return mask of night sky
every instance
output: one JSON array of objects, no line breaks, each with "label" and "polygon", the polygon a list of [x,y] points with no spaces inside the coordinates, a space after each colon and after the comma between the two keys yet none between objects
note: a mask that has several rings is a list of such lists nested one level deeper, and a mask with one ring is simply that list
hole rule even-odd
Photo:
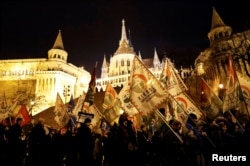
[{"label": "night sky", "polygon": [[[165,55],[171,58],[175,63],[176,67],[188,67],[194,64],[194,60],[202,50],[206,49],[209,45],[209,41],[207,35],[211,27],[212,7],[213,5],[226,24],[232,27],[234,33],[250,29],[250,19],[249,6],[246,1],[206,0],[195,1],[185,0],[126,0],[84,0],[81,2],[53,1],[40,2],[42,1],[11,1],[1,2],[1,40],[0,59],[47,58],[47,52],[53,45],[60,28],[61,30],[65,49],[68,53],[68,62],[78,66],[83,66],[90,72],[91,72],[97,60],[99,69],[105,54],[108,59],[117,50],[121,34],[121,22],[124,18],[127,31],[130,30],[130,34],[133,46],[136,53],[140,52],[143,58],[152,58],[154,53],[154,48],[156,48],[160,59]],[[100,74],[100,70],[98,70],[98,75]]]}]

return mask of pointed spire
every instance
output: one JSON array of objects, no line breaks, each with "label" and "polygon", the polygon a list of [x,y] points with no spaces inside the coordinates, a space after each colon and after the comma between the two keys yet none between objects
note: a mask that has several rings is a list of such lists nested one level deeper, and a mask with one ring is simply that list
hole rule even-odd
[{"label": "pointed spire", "polygon": [[60,49],[64,50],[64,47],[62,39],[61,30],[59,30],[58,34],[53,46],[53,49]]},{"label": "pointed spire", "polygon": [[154,53],[154,57],[153,61],[154,67],[160,67],[160,61],[155,47]]},{"label": "pointed spire", "polygon": [[127,38],[125,25],[125,21],[123,18],[122,23],[122,33],[120,34],[122,34],[120,42],[124,41],[123,40],[127,41]]},{"label": "pointed spire", "polygon": [[210,45],[212,45],[218,41],[220,41],[222,37],[223,38],[231,36],[232,32],[232,28],[229,26],[225,25],[223,21],[217,12],[213,6],[212,11],[212,18],[211,29],[208,34],[208,37],[210,41]]},{"label": "pointed spire", "polygon": [[159,62],[159,58],[155,47],[154,52],[154,62]]},{"label": "pointed spire", "polygon": [[212,16],[212,20],[211,29],[218,27],[225,26],[224,22],[223,21],[214,7],[213,6]]},{"label": "pointed spire", "polygon": [[106,55],[104,53],[104,57],[102,67],[107,67]]},{"label": "pointed spire", "polygon": [[131,46],[127,38],[125,26],[125,22],[123,18],[122,23],[122,29],[121,40],[119,42],[119,47],[115,53],[115,55],[125,53],[129,53],[134,54],[133,48]]}]

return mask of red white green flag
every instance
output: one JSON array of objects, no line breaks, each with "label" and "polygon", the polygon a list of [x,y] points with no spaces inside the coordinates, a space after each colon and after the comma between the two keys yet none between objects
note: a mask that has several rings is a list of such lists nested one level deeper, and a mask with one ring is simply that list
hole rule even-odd
[{"label": "red white green flag", "polygon": [[243,100],[240,105],[239,108],[239,109],[243,114],[247,114],[249,117],[250,111],[250,78],[248,77],[244,77],[239,73],[237,73],[239,82],[240,84],[240,86],[242,94]]},{"label": "red white green flag", "polygon": [[230,109],[234,109],[238,107],[242,100],[241,97],[242,97],[242,93],[240,87],[240,86],[235,69],[234,70],[233,60],[231,56],[229,56],[228,61],[228,81],[227,79],[225,94],[223,102],[223,112],[229,111]]},{"label": "red white green flag", "polygon": [[201,78],[201,92],[200,101],[201,107],[205,112],[209,118],[213,119],[219,116],[221,113],[223,103],[222,101],[213,91],[203,78]]}]

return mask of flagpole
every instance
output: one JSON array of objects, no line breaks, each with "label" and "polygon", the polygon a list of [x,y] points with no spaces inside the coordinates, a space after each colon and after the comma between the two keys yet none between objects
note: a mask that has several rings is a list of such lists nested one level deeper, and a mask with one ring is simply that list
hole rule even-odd
[{"label": "flagpole", "polygon": [[184,142],[180,136],[176,133],[168,123],[165,118],[164,116],[163,118],[163,116],[159,110],[157,108],[156,112],[157,114],[164,122],[174,134],[179,140],[181,143],[185,143]]},{"label": "flagpole", "polygon": [[[176,102],[179,107],[181,107],[181,108],[186,115],[189,116],[189,115],[182,106],[183,105],[180,105],[176,99],[172,96],[170,95],[175,102]],[[216,146],[208,136],[206,136],[206,138],[213,147],[216,148]],[[194,119],[190,117],[191,120],[195,123]],[[199,130],[199,132],[200,132],[200,131]]]}]

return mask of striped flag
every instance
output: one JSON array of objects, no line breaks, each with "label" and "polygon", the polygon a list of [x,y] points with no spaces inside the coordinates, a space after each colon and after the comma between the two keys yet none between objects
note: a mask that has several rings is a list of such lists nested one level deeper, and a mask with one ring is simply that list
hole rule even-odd
[{"label": "striped flag", "polygon": [[250,78],[248,77],[249,78],[244,77],[240,74],[238,72],[238,77],[240,85],[241,91],[242,92],[243,100],[240,105],[239,108],[239,109],[243,114],[247,114],[249,117],[250,113]]},{"label": "striped flag", "polygon": [[243,97],[241,91],[240,86],[235,69],[234,70],[233,60],[231,56],[229,56],[228,61],[228,79],[226,85],[226,89],[224,98],[223,103],[223,112],[229,111],[229,110],[237,108],[242,100],[243,100],[242,97]]},{"label": "striped flag", "polygon": [[221,113],[223,103],[222,101],[213,91],[203,78],[201,78],[201,94],[200,101],[201,107],[206,113],[209,118],[213,119],[219,116]]}]

